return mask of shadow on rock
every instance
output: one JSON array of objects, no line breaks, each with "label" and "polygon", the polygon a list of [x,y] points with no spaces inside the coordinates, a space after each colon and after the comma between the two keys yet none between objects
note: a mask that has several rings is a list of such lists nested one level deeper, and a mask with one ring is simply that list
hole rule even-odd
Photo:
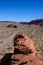
[{"label": "shadow on rock", "polygon": [[12,53],[7,53],[9,54],[5,54],[5,55],[2,59],[0,65],[10,65],[11,61],[11,56],[14,54]]}]

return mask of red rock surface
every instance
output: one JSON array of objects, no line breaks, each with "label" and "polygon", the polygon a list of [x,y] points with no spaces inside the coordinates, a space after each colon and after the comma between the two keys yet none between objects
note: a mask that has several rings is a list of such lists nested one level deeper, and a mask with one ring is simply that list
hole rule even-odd
[{"label": "red rock surface", "polygon": [[[40,54],[36,52],[33,41],[27,36],[25,34],[22,34],[22,35],[16,35],[14,39],[15,52],[16,54],[11,56],[12,59],[15,59],[15,64],[14,65],[42,65],[43,63],[42,61],[43,61],[43,59],[42,56]],[[19,50],[19,52],[18,53],[16,53],[17,50]],[[17,59],[18,61],[16,61]],[[13,64],[12,64],[13,65]]]},{"label": "red rock surface", "polygon": [[22,35],[20,34],[18,35],[16,35],[14,39],[14,53],[5,55],[6,56],[2,59],[1,64],[2,65],[43,65],[43,58],[35,49],[33,41],[27,36],[23,34]]},{"label": "red rock surface", "polygon": [[17,25],[9,24],[6,26],[9,28],[17,28]]},{"label": "red rock surface", "polygon": [[14,46],[18,49],[24,53],[25,52],[30,54],[31,53],[32,53],[33,57],[36,51],[34,47],[34,44],[32,40],[27,36],[23,34],[21,35],[16,35],[14,39]]}]

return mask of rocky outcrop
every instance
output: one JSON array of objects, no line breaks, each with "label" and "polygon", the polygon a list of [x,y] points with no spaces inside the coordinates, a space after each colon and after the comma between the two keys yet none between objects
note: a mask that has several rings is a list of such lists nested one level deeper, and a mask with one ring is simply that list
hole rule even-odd
[{"label": "rocky outcrop", "polygon": [[7,24],[7,28],[17,28],[17,26],[12,24],[9,24],[8,26]]},{"label": "rocky outcrop", "polygon": [[8,54],[7,53],[1,61],[1,65],[43,65],[43,58],[35,49],[33,41],[26,35],[24,34],[18,34],[20,35],[16,35],[14,39],[14,53]]},{"label": "rocky outcrop", "polygon": [[29,38],[27,38],[29,37],[23,34],[21,35],[16,35],[14,39],[14,44],[15,48],[19,50],[20,51],[25,54],[29,54],[32,53],[34,55],[36,51],[32,40]]},{"label": "rocky outcrop", "polygon": [[42,25],[43,27],[43,19],[35,19],[37,20],[33,20],[29,22],[19,22],[22,24],[33,25],[31,24],[35,25],[33,24],[38,25]]},{"label": "rocky outcrop", "polygon": [[14,59],[15,57],[15,65],[39,65],[37,64],[41,65],[43,60],[41,59],[43,59],[41,55],[38,53],[37,52],[35,49],[33,41],[26,35],[24,34],[20,35],[16,35],[14,39],[14,44],[15,48],[14,53],[15,51],[15,55],[12,55],[11,58]]}]

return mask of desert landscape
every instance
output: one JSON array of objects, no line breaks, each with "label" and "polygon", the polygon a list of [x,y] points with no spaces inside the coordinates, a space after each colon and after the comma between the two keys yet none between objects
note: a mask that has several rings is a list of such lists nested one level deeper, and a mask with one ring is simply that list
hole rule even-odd
[{"label": "desert landscape", "polygon": [[[33,42],[34,42],[34,46],[36,50],[43,57],[43,20],[36,20],[36,21],[31,21],[31,23],[29,23],[27,22],[27,23],[25,22],[25,23],[23,23],[21,22],[21,23],[17,23],[17,22],[7,22],[5,21],[5,22],[0,22],[0,63],[2,58],[4,57],[4,55],[8,53],[9,54],[9,53],[13,53],[14,52],[14,38],[17,33],[19,35],[19,34],[24,34],[27,35],[30,39],[32,39]],[[24,64],[21,64],[21,65],[24,65]],[[17,65],[19,65],[18,63]],[[16,65],[16,64],[13,64]],[[28,64],[25,64],[28,65]],[[39,21],[41,21],[39,22]],[[40,22],[42,22],[40,23]],[[34,23],[35,22],[35,23]],[[31,65],[31,64],[30,64]],[[33,64],[34,65],[34,64]],[[37,65],[37,64],[36,65]],[[41,64],[42,65],[42,64]]]},{"label": "desert landscape", "polygon": [[43,65],[43,0],[0,0],[0,65]]}]

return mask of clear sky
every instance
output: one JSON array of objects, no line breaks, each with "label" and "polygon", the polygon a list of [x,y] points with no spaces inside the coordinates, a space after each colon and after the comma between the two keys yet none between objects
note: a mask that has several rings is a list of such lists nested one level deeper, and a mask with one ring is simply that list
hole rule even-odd
[{"label": "clear sky", "polygon": [[42,19],[43,17],[43,0],[0,0],[0,20],[6,20],[10,21],[8,20],[13,21],[20,21],[18,22],[23,21],[29,21],[35,19]]}]

